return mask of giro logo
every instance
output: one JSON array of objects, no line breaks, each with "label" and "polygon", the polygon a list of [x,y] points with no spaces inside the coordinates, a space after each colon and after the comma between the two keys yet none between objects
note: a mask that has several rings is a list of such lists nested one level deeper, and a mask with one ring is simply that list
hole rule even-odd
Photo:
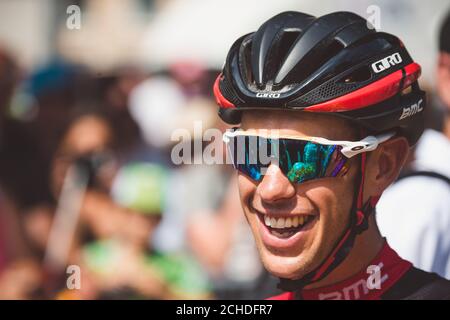
[{"label": "giro logo", "polygon": [[403,110],[402,114],[399,119],[400,120],[409,117],[422,111],[423,111],[423,107],[421,105],[423,101],[423,99],[420,99],[418,102],[408,107],[403,108]]},{"label": "giro logo", "polygon": [[375,62],[371,65],[373,70],[376,72],[374,73],[379,73],[391,67],[392,66],[399,64],[403,61],[399,53],[397,52],[376,62]]},{"label": "giro logo", "polygon": [[278,98],[280,97],[280,93],[257,93],[256,96],[258,98]]}]

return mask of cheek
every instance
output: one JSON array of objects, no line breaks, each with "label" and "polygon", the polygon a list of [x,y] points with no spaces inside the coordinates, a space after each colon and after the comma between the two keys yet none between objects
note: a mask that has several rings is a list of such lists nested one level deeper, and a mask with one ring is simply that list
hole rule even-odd
[{"label": "cheek", "polygon": [[239,174],[238,175],[238,181],[239,193],[241,201],[243,207],[247,207],[247,204],[255,192],[257,187],[256,183],[249,178],[243,175]]},{"label": "cheek", "polygon": [[332,224],[337,226],[342,225],[343,222],[347,223],[353,201],[355,188],[355,179],[357,172],[357,164],[354,162],[349,165],[350,169],[345,176],[337,178],[332,178],[324,180],[320,187],[311,189],[310,196],[311,201],[317,205],[321,213],[326,214],[327,220],[330,220]]},{"label": "cheek", "polygon": [[258,216],[255,214],[251,213],[249,206],[250,201],[253,197],[255,193],[257,188],[257,184],[252,180],[244,175],[238,174],[238,183],[241,205],[244,211],[245,217],[250,225],[251,229],[256,241],[256,243],[259,247],[260,240],[260,236],[258,231],[258,220],[257,222]]},{"label": "cheek", "polygon": [[312,186],[304,193],[306,197],[316,208],[319,213],[319,219],[314,229],[303,248],[296,248],[297,260],[296,262],[300,269],[304,270],[317,268],[322,261],[328,256],[345,231],[348,225],[350,216],[350,210],[352,205],[353,193],[353,184],[345,179],[337,178],[339,179],[331,179],[321,182],[320,185]]},{"label": "cheek", "polygon": [[350,209],[352,204],[353,196],[353,186],[345,181],[331,181],[330,179],[329,183],[324,183],[320,186],[312,188],[305,193],[306,196],[318,210],[320,214],[319,219],[325,233],[329,231],[334,231],[333,234],[340,229],[342,229],[342,226],[347,224]]}]

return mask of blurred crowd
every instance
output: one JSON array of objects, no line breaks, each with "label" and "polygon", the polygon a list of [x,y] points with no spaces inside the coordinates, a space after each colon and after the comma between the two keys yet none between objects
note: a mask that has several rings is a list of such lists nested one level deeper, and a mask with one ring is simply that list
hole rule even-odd
[{"label": "blurred crowd", "polygon": [[[0,43],[0,299],[260,299],[275,295],[277,280],[268,274],[261,265],[250,230],[242,213],[233,169],[228,165],[187,164],[175,165],[171,158],[172,148],[180,142],[170,139],[175,129],[185,129],[190,139],[182,143],[192,146],[200,141],[201,149],[191,148],[193,159],[210,145],[223,142],[203,140],[202,132],[211,127],[223,131],[228,128],[218,119],[211,89],[219,70],[208,67],[200,61],[180,60],[161,70],[151,72],[127,65],[101,73],[58,56],[33,69],[24,68]],[[403,255],[425,269],[450,277],[450,223],[450,207],[448,203],[449,185],[428,175],[400,180],[388,191],[392,194],[381,199],[378,217],[382,231],[399,251]],[[423,162],[419,151],[412,157],[406,171],[439,171],[440,175],[449,177],[450,93],[450,30],[446,30],[437,67],[439,88],[435,89],[428,85],[430,107],[426,111],[428,140],[442,143],[433,150],[424,152],[432,160]],[[402,185],[414,186],[414,179],[430,179],[416,182],[428,192],[426,199],[412,196],[410,190],[403,191],[406,200],[400,203],[411,203],[407,213],[395,207]],[[424,219],[411,218],[421,207]],[[193,128],[196,121],[201,123],[203,131]],[[441,166],[428,165],[438,158]],[[422,200],[422,206],[415,204],[413,200]],[[441,187],[442,193],[429,192]],[[427,252],[427,257],[419,256],[418,252]]]}]

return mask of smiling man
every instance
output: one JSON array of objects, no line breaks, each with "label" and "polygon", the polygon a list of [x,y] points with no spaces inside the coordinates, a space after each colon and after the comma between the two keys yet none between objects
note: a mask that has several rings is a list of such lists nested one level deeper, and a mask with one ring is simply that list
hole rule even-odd
[{"label": "smiling man", "polygon": [[284,12],[265,22],[257,31],[240,37],[230,49],[225,65],[214,86],[214,93],[220,107],[219,114],[226,123],[241,125],[224,135],[233,163],[239,174],[238,181],[242,205],[264,264],[268,271],[280,278],[280,288],[287,292],[273,299],[450,299],[450,281],[417,269],[397,255],[379,233],[374,216],[375,206],[383,191],[396,179],[412,147],[423,132],[423,110],[425,106],[425,95],[418,85],[420,66],[414,62],[399,39],[392,35],[376,31],[360,16],[347,12],[336,12],[318,18],[298,12]]}]

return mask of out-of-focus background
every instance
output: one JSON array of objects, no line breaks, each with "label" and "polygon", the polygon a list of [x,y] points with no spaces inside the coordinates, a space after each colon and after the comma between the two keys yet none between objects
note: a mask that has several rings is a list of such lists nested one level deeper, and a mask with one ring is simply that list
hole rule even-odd
[{"label": "out-of-focus background", "polygon": [[[184,128],[191,138],[192,145],[202,137],[194,129],[194,121],[200,121],[203,130],[214,128],[224,131],[227,127],[217,119],[211,88],[232,42],[241,35],[256,30],[261,23],[281,11],[296,10],[319,16],[337,10],[350,10],[368,18],[373,12],[373,5],[380,7],[380,26],[382,30],[396,34],[403,40],[410,53],[423,67],[422,85],[433,96],[438,26],[450,6],[447,0],[422,1],[418,0],[361,0],[284,0],[280,1],[230,0],[0,0],[0,298],[13,299],[194,299],[201,298],[222,299],[265,298],[276,293],[276,280],[267,274],[261,265],[248,227],[241,211],[232,169],[225,165],[175,165],[171,160],[171,151],[176,142],[170,139],[174,129]],[[433,99],[427,115],[427,125],[440,130],[443,108]],[[208,146],[204,143],[198,153]]]}]

